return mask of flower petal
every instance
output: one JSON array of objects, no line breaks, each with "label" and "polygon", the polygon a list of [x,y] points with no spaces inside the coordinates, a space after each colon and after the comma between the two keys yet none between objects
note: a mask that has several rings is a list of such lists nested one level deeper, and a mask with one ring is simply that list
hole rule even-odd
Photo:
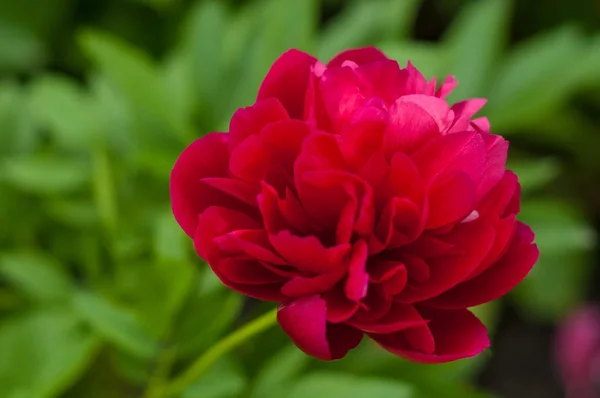
[{"label": "flower petal", "polygon": [[348,275],[345,286],[345,294],[350,300],[359,301],[366,296],[368,287],[369,277],[366,271],[366,266],[368,257],[367,246],[365,242],[361,239],[354,244],[351,257],[349,262]]},{"label": "flower petal", "polygon": [[358,329],[368,333],[376,333],[385,334],[397,332],[406,329],[426,325],[427,321],[424,320],[414,306],[407,304],[393,303],[389,311],[384,317],[371,321],[364,321],[357,316],[349,321],[347,323]]},{"label": "flower petal", "polygon": [[276,60],[267,74],[258,91],[257,101],[269,98],[277,98],[286,109],[291,118],[298,119],[302,118],[304,110],[304,102],[312,66],[317,62],[316,58],[299,50],[291,49],[283,54]]},{"label": "flower petal", "polygon": [[277,318],[280,325],[283,330],[301,350],[307,354],[322,360],[333,360],[343,358],[348,351],[356,347],[362,339],[363,333],[353,328],[343,324],[331,324],[326,321],[326,302],[318,295],[312,296],[304,297],[281,306],[278,311]]},{"label": "flower petal", "polygon": [[441,174],[433,182],[429,192],[429,212],[426,227],[428,229],[433,229],[457,222],[468,216],[473,210],[475,203],[475,193],[476,187],[468,175],[460,171],[455,171],[447,173]]},{"label": "flower petal", "polygon": [[276,98],[268,98],[248,107],[238,109],[233,115],[229,127],[229,148],[234,149],[249,136],[259,134],[262,128],[273,122],[289,119],[288,113],[281,103]]},{"label": "flower petal", "polygon": [[342,65],[346,61],[351,61],[357,64],[358,66],[374,62],[383,61],[389,60],[385,54],[379,50],[373,47],[365,47],[359,48],[351,49],[341,52],[328,62],[327,67],[337,67]]},{"label": "flower petal", "polygon": [[423,317],[429,321],[428,328],[434,341],[434,350],[430,352],[414,348],[414,338],[419,336],[409,336],[422,328],[414,328],[390,334],[369,334],[369,336],[384,348],[394,354],[418,363],[445,363],[477,355],[489,346],[489,340],[485,326],[471,313],[466,310],[445,311],[428,309],[420,311]]},{"label": "flower petal", "polygon": [[466,282],[462,283],[445,293],[426,302],[426,305],[438,308],[451,309],[465,308],[474,306],[494,300],[506,294],[525,278],[539,257],[538,247],[533,242],[534,235],[530,228],[519,222],[518,227],[508,250],[496,264],[478,276]]},{"label": "flower petal", "polygon": [[198,215],[211,205],[225,205],[234,208],[239,202],[232,197],[199,181],[207,177],[227,177],[229,156],[227,148],[227,135],[216,133],[211,133],[195,141],[186,148],[177,160],[171,173],[170,186],[170,192],[172,208],[175,217],[180,226],[192,238],[198,226]]}]

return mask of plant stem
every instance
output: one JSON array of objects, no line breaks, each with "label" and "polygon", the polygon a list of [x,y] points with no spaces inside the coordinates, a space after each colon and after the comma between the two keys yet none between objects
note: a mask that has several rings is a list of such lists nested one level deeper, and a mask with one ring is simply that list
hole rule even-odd
[{"label": "plant stem", "polygon": [[246,324],[225,337],[210,348],[187,368],[181,375],[173,380],[167,387],[165,391],[165,397],[171,397],[180,394],[202,376],[217,360],[230,351],[254,336],[264,331],[276,323],[276,319],[277,309],[274,309]]}]

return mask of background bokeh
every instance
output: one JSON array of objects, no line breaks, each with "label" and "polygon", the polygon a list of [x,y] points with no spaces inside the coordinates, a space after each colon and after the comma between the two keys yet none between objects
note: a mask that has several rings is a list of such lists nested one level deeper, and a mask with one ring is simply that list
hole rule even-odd
[{"label": "background bokeh", "polygon": [[169,207],[168,180],[172,165],[185,145],[211,130],[225,130],[233,110],[252,103],[259,84],[275,57],[292,46],[310,52],[325,60],[348,46],[376,45],[403,64],[409,59],[428,77],[454,74],[461,81],[450,100],[482,95],[490,100],[482,113],[490,117],[494,131],[511,140],[510,166],[519,174],[523,187],[522,220],[532,224],[542,254],[538,265],[522,285],[503,300],[475,309],[490,328],[494,348],[477,358],[439,366],[411,365],[367,343],[336,363],[321,363],[300,353],[276,327],[221,360],[180,397],[196,398],[389,398],[555,398],[564,396],[552,360],[553,329],[577,303],[600,298],[597,231],[600,223],[600,3],[595,0],[361,0],[19,0],[0,0],[0,396],[4,398],[105,398],[146,397],[226,333],[263,312],[269,305],[247,301],[223,288],[192,251],[192,244],[175,223]]}]

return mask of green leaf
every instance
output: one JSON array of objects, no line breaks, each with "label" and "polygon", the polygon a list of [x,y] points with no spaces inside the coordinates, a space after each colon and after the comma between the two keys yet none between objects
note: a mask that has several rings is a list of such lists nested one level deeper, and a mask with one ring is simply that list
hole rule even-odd
[{"label": "green leaf", "polygon": [[373,0],[365,1],[355,0],[345,7],[344,11],[327,25],[321,34],[316,53],[318,58],[325,62],[341,51],[351,48],[368,45],[375,41],[383,41],[395,39],[400,35],[409,31],[415,17],[420,0],[405,0],[401,1],[391,0]]},{"label": "green leaf", "polygon": [[522,220],[531,226],[536,235],[536,239],[540,252],[540,259],[528,276],[515,290],[515,297],[524,310],[531,316],[544,320],[552,321],[562,316],[585,297],[586,291],[582,288],[589,279],[591,270],[590,250],[594,247],[595,235],[593,230],[571,204],[549,199],[524,202],[520,216]]},{"label": "green leaf", "polygon": [[514,171],[517,175],[523,191],[527,193],[542,188],[554,180],[558,175],[560,171],[560,166],[557,160],[553,158],[544,158],[546,159],[524,160],[511,160],[508,164],[510,169]]},{"label": "green leaf", "polygon": [[573,60],[580,59],[584,53],[585,49],[582,35],[578,29],[567,26],[536,37],[518,46],[506,60],[498,72],[489,96],[490,100],[486,109],[492,123],[498,131],[514,130],[530,126],[550,115],[561,105],[568,100],[569,96],[577,85],[577,74],[570,73],[573,67]]},{"label": "green leaf", "polygon": [[178,113],[172,109],[172,104],[169,102],[163,79],[154,63],[150,60],[148,56],[139,50],[107,34],[93,31],[85,31],[78,36],[80,45],[84,51],[100,70],[128,100],[130,105],[146,112],[184,139],[189,135],[187,120],[181,120],[177,117]]},{"label": "green leaf", "polygon": [[43,62],[45,58],[45,54],[44,43],[23,27],[14,24],[6,20],[0,19],[0,35],[3,39],[0,42],[0,72],[30,70],[40,66]]},{"label": "green leaf", "polygon": [[72,293],[73,289],[72,281],[56,261],[46,256],[40,254],[29,252],[15,252],[15,253],[0,254],[0,275],[7,279],[24,293],[34,299],[44,302],[51,300],[64,300]]},{"label": "green leaf", "polygon": [[297,381],[287,392],[286,397],[291,398],[323,397],[332,398],[362,398],[366,397],[379,398],[386,398],[390,397],[399,398],[407,398],[414,397],[415,393],[413,388],[406,384],[391,380],[353,376],[340,373],[320,372],[308,375]]},{"label": "green leaf", "polygon": [[381,43],[378,47],[389,57],[398,61],[403,68],[409,60],[427,79],[439,76],[443,73],[442,69],[444,58],[444,50],[441,46],[423,42],[393,42],[390,41]]},{"label": "green leaf", "polygon": [[288,345],[283,349],[277,353],[264,364],[254,381],[254,385],[252,391],[252,397],[256,398],[279,397],[285,396],[285,390],[293,379],[309,364],[311,358],[305,354],[294,345]]},{"label": "green leaf", "polygon": [[65,77],[56,75],[43,75],[32,83],[30,90],[30,99],[34,114],[40,121],[41,126],[49,129],[57,143],[63,147],[74,149],[87,149],[98,143],[102,135],[103,126],[102,121],[90,97],[73,81]]},{"label": "green leaf", "polygon": [[118,306],[95,294],[86,292],[79,292],[74,297],[74,306],[81,319],[86,321],[101,335],[107,340],[130,353],[141,357],[148,358],[152,356],[156,351],[157,345],[156,341],[152,339],[141,325],[136,317],[126,309]]},{"label": "green leaf", "polygon": [[50,312],[42,311],[27,314],[5,321],[0,328],[0,387],[3,397],[49,398],[58,396],[78,379],[93,359],[99,347],[99,340],[80,325],[75,317],[71,314],[54,311]]},{"label": "green leaf", "polygon": [[88,200],[79,200],[61,199],[50,200],[45,202],[45,210],[49,216],[58,221],[70,226],[78,228],[83,228],[97,226],[98,214],[93,203]]},{"label": "green leaf", "polygon": [[73,159],[56,156],[41,155],[34,157],[14,157],[6,159],[0,166],[1,176],[13,186],[25,192],[36,194],[53,194],[70,192],[78,189],[85,185],[89,178],[89,167],[86,163]]},{"label": "green leaf", "polygon": [[446,34],[444,41],[445,53],[447,57],[445,64],[445,72],[455,75],[460,83],[449,97],[450,102],[478,96],[483,96],[487,94],[488,85],[493,75],[492,71],[497,64],[501,53],[506,44],[508,33],[511,0],[483,0],[472,2],[465,6],[459,15],[452,23]]},{"label": "green leaf", "polygon": [[154,230],[154,249],[156,258],[159,262],[164,261],[186,261],[188,258],[188,254],[191,241],[187,235],[182,230],[177,223],[170,208],[159,213],[156,218]]},{"label": "green leaf", "polygon": [[[206,293],[199,290],[194,291],[188,298],[178,317],[179,320],[174,328],[174,341],[177,341],[177,352],[179,357],[186,358],[196,355],[208,347],[220,337],[235,321],[241,310],[244,298],[239,294],[222,288]],[[205,321],[210,318],[210,323]]]},{"label": "green leaf", "polygon": [[227,358],[222,358],[210,367],[210,369],[181,395],[181,398],[234,398],[241,397],[247,383],[247,379],[239,368],[235,363]]}]

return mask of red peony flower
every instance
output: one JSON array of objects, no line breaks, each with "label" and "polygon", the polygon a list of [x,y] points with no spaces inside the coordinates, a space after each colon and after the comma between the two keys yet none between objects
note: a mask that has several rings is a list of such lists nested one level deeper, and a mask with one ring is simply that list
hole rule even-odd
[{"label": "red peony flower", "polygon": [[507,293],[525,277],[539,256],[531,229],[516,220],[521,192],[517,177],[505,168],[508,144],[501,136],[491,134],[487,118],[471,119],[486,101],[477,98],[450,105],[443,99],[457,83],[449,76],[436,91],[436,80],[428,82],[410,63],[404,69],[373,47],[344,51],[325,66],[309,55],[294,49],[284,53],[274,64],[260,87],[256,103],[233,114],[228,133],[211,133],[190,144],[174,166],[170,186],[174,216],[194,242],[196,250],[225,285],[248,296],[280,303],[278,318],[280,326],[303,352],[323,360],[340,359],[366,335],[390,352],[417,362],[438,363],[474,356],[489,346],[486,328],[467,308],[493,300]]}]

